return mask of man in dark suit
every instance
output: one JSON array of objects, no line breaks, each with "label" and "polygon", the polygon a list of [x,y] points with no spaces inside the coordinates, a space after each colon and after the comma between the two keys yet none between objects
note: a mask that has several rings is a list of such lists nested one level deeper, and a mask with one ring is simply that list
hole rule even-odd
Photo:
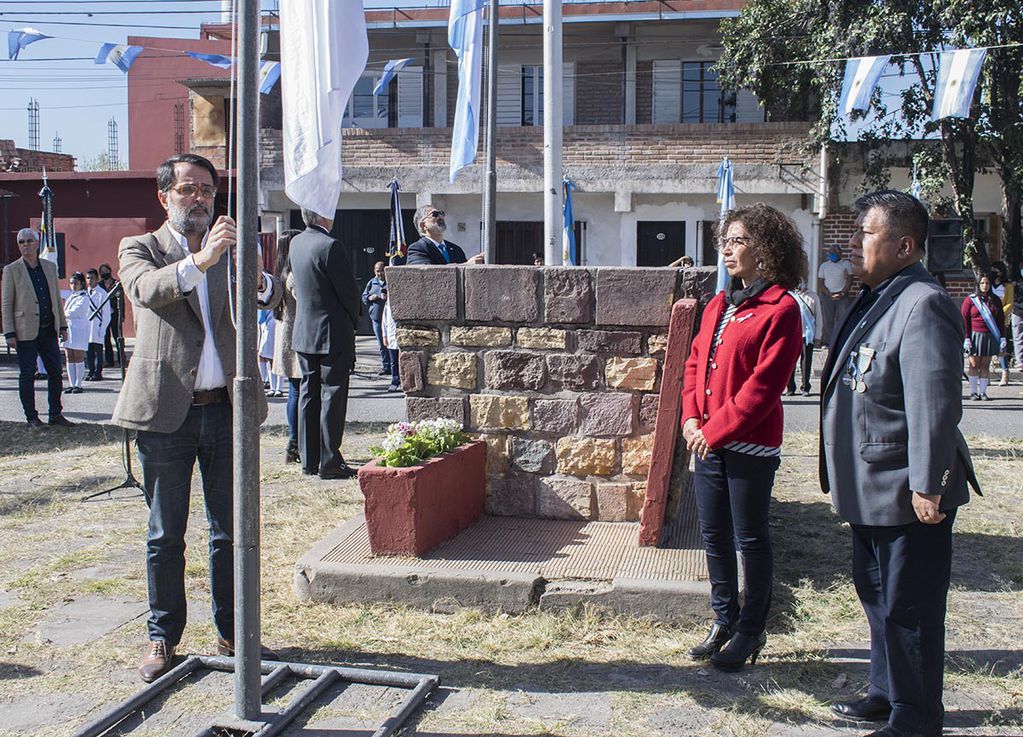
[{"label": "man in dark suit", "polygon": [[355,363],[355,333],[360,313],[360,294],[342,245],[329,234],[334,222],[304,208],[301,215],[308,228],[291,241],[290,262],[295,284],[296,311],[292,346],[298,354],[302,375],[299,402],[298,439],[303,472],[309,475],[316,474],[325,479],[352,478],[356,473],[345,461],[340,451],[345,423],[349,385],[349,374]]},{"label": "man in dark suit", "polygon": [[445,212],[436,208],[429,203],[417,208],[414,218],[415,226],[422,237],[408,247],[406,265],[440,265],[464,263],[479,264],[484,262],[484,256],[481,252],[468,259],[463,251],[459,246],[444,239],[446,229]]},{"label": "man in dark suit", "polygon": [[962,321],[953,301],[921,264],[928,227],[928,213],[916,199],[904,193],[884,189],[856,200],[857,224],[851,240],[853,269],[864,285],[853,306],[834,328],[828,359],[822,372],[820,479],[823,491],[830,491],[836,511],[851,526],[853,579],[871,632],[870,682],[865,699],[831,705],[837,715],[857,721],[888,721],[886,725],[867,737],[940,737],[943,722],[942,685],[946,600],[950,582],[953,524],[958,507],[968,501],[967,482],[977,488],[969,451],[957,426],[961,417]]}]

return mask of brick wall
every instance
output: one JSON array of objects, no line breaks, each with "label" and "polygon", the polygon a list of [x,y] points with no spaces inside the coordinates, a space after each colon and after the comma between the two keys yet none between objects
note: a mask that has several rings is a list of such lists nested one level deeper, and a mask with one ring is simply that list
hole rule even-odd
[{"label": "brick wall", "polygon": [[651,453],[670,309],[676,298],[695,296],[707,300],[713,288],[713,269],[679,271],[653,268],[417,267],[389,268],[390,305],[399,326],[400,368],[410,421],[448,416],[488,444],[488,511],[493,514],[616,521],[639,519]]},{"label": "brick wall", "polygon": [[622,81],[621,62],[612,58],[604,60],[589,60],[577,63],[577,70],[575,97],[575,123],[582,125],[619,125],[623,118],[624,95]]},{"label": "brick wall", "polygon": [[0,171],[17,172],[33,172],[46,170],[48,172],[63,172],[75,170],[75,157],[69,154],[41,151],[16,147],[13,140],[0,140]]}]

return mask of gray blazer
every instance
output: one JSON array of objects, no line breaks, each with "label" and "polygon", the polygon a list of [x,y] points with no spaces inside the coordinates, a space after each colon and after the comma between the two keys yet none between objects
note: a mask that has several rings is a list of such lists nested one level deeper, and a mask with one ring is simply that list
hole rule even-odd
[{"label": "gray blazer", "polygon": [[[154,233],[122,239],[119,249],[119,275],[126,295],[133,305],[136,328],[135,347],[112,418],[113,424],[132,429],[170,433],[181,427],[190,408],[204,337],[199,299],[196,290],[182,294],[178,284],[176,263],[187,255],[165,224]],[[227,288],[227,259],[223,258],[206,272],[212,329],[232,402],[236,364],[235,347],[236,333],[231,319]],[[259,304],[264,309],[273,308],[281,298],[281,287],[273,277],[269,302]],[[261,390],[256,393],[258,421],[262,423],[267,413],[266,397]],[[256,356],[253,352],[251,371],[256,376]]]},{"label": "gray blazer", "polygon": [[[887,526],[910,524],[917,519],[911,505],[911,492],[942,495],[941,509],[951,509],[968,502],[967,481],[979,492],[967,444],[957,427],[962,415],[961,387],[963,327],[959,312],[947,294],[919,262],[898,273],[851,332],[842,346],[834,345],[844,326],[836,325],[822,379],[819,461],[821,490],[830,491],[838,516],[852,524]],[[848,375],[851,360],[860,364],[865,391],[859,392],[841,380]],[[855,311],[860,296],[845,319]]]},{"label": "gray blazer", "polygon": [[309,227],[291,240],[289,259],[295,285],[296,312],[292,340],[293,350],[300,353],[340,356],[355,363],[355,333],[361,311],[361,291],[357,285],[342,244],[318,227]]}]

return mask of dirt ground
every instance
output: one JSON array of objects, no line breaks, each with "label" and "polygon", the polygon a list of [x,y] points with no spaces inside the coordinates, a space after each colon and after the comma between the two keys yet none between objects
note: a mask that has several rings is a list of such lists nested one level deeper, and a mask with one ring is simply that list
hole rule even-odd
[{"label": "dirt ground", "polygon": [[[689,660],[686,651],[705,634],[705,621],[670,626],[643,619],[607,617],[595,611],[485,615],[475,611],[425,612],[398,607],[301,605],[292,593],[293,564],[325,532],[362,510],[357,483],[310,480],[282,462],[283,438],[272,431],[262,437],[263,519],[263,639],[289,661],[367,666],[439,674],[442,685],[403,734],[589,737],[635,735],[815,736],[864,734],[830,717],[827,704],[859,694],[866,684],[867,630],[849,578],[849,535],[816,487],[816,439],[807,433],[787,436],[772,514],[776,561],[776,588],[767,649],[755,668],[728,675]],[[122,475],[117,431],[100,425],[82,425],[67,433],[45,429],[29,432],[21,422],[0,422],[0,735],[67,735],[142,687],[134,671],[144,645],[147,608],[144,570],[145,506],[137,493],[120,491],[83,502],[83,496],[116,483]],[[1023,439],[970,438],[985,495],[964,508],[957,519],[953,589],[949,597],[945,735],[1023,735],[1023,514]],[[187,736],[233,705],[231,676],[208,672],[157,703],[158,708],[121,726],[114,734]],[[369,735],[404,694],[399,690],[355,685],[329,692],[286,734],[328,737]],[[186,572],[190,611],[182,652],[211,652],[216,638],[210,619],[204,517],[195,494]],[[364,461],[383,428],[360,426],[347,433],[345,456]],[[274,703],[287,702],[284,692],[274,694]]]}]

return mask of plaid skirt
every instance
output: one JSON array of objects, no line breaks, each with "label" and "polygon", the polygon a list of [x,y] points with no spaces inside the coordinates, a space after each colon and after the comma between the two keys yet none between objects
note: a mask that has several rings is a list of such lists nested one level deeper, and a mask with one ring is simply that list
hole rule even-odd
[{"label": "plaid skirt", "polygon": [[969,355],[982,357],[989,356],[995,356],[999,354],[999,347],[998,343],[992,334],[988,332],[973,331],[970,337],[972,347]]}]

